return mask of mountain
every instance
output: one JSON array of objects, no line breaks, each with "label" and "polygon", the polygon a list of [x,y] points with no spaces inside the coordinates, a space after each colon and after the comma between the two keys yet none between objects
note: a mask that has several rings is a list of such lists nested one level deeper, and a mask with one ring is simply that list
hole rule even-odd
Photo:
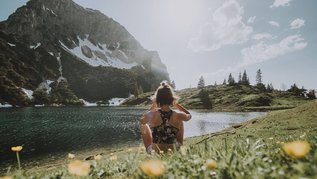
[{"label": "mountain", "polygon": [[145,93],[152,90],[163,80],[169,80],[169,75],[157,52],[144,49],[141,45],[122,25],[98,11],[81,7],[71,0],[30,0],[26,5],[19,8],[5,21],[0,22],[0,103],[8,102],[13,105],[18,105],[22,106],[34,103],[56,103],[77,104],[79,98],[89,101],[105,101],[113,97],[125,97],[142,89]]}]

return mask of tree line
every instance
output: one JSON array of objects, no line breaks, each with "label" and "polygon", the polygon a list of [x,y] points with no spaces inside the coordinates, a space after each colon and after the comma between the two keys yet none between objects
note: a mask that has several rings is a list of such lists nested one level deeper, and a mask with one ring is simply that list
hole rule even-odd
[{"label": "tree line", "polygon": [[[229,86],[240,85],[250,85],[250,81],[246,71],[245,69],[243,73],[241,76],[241,72],[239,73],[237,82],[231,73],[229,74],[228,79],[225,78],[222,84],[223,85]],[[294,83],[287,91],[292,93],[292,95],[305,97],[311,99],[316,99],[316,92],[314,89],[308,90],[304,88],[305,87],[300,88]],[[257,87],[260,91],[265,92],[271,93],[275,90],[272,84],[273,83],[270,83],[266,85],[262,82],[262,73],[261,69],[258,69],[256,73],[256,80],[255,87]],[[198,89],[203,89],[205,86],[205,81],[202,75],[199,79],[197,86]],[[214,86],[217,86],[217,83],[215,82]]]}]

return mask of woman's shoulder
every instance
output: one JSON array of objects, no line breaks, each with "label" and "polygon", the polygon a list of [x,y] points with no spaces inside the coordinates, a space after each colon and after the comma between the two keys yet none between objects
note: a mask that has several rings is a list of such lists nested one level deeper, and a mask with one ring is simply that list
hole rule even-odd
[{"label": "woman's shoulder", "polygon": [[188,116],[189,115],[184,112],[180,111],[173,111],[175,118],[179,119],[177,120],[185,121],[189,120],[190,117]]}]

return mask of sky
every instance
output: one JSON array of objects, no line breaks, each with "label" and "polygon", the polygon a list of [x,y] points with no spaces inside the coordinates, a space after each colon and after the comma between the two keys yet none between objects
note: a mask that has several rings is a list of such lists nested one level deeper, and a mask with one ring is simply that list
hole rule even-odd
[{"label": "sky", "polygon": [[[78,4],[84,7],[96,9],[117,21],[127,29],[141,44],[146,49],[158,51],[162,61],[167,67],[171,80],[175,81],[177,89],[196,87],[200,76],[204,77],[206,85],[222,83],[231,72],[237,81],[239,72],[247,71],[251,84],[255,83],[256,70],[261,69],[263,84],[272,83],[275,89],[287,89],[295,82],[299,87],[303,86],[307,89],[317,89],[316,79],[317,75],[317,61],[316,57],[317,49],[317,21],[313,18],[317,17],[317,0],[311,0],[190,0],[73,0]],[[0,21],[5,20],[19,7],[25,4],[27,0],[1,0],[0,15]]]}]

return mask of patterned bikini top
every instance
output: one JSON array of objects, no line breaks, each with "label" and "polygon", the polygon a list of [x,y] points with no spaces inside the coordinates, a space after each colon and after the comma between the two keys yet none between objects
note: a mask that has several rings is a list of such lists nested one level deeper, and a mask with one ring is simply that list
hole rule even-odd
[{"label": "patterned bikini top", "polygon": [[163,122],[158,126],[154,127],[151,127],[152,133],[153,143],[163,144],[161,143],[168,144],[172,144],[176,143],[176,139],[179,129],[169,124],[169,121],[173,112],[171,109],[169,112],[162,111],[161,109],[157,110],[160,112],[161,118]]}]

